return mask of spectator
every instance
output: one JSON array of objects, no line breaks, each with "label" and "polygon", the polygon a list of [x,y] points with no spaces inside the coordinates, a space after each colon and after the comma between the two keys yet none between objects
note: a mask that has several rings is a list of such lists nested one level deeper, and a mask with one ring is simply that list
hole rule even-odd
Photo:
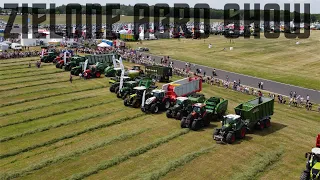
[{"label": "spectator", "polygon": [[70,73],[70,79],[69,77],[70,83],[72,83],[72,79],[73,81],[72,76]]},{"label": "spectator", "polygon": [[261,82],[260,85],[261,89],[263,89],[263,82]]}]

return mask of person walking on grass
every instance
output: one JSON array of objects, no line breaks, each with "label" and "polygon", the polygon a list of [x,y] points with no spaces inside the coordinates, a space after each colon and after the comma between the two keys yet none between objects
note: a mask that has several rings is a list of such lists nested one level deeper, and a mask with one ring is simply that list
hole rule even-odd
[{"label": "person walking on grass", "polygon": [[71,84],[73,80],[73,78],[71,74],[70,73],[70,80],[69,78],[70,82]]}]

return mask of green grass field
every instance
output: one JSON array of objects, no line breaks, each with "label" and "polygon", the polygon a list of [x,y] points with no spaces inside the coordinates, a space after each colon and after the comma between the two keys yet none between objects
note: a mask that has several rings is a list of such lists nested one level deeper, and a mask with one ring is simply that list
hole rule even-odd
[{"label": "green grass field", "polygon": [[[234,44],[230,44],[229,40],[222,36],[211,36],[207,39],[203,40],[181,39],[180,41],[176,39],[169,39],[153,41],[143,41],[142,45],[135,43],[130,43],[131,47],[145,46],[149,48],[151,53],[163,56],[169,56],[172,58],[225,70],[276,81],[313,89],[320,90],[320,82],[319,84],[320,75],[319,71],[320,67],[320,57],[318,52],[320,48],[320,31],[311,31],[311,36],[307,39],[295,40],[285,38],[283,34],[277,39],[266,39],[262,33],[260,39],[245,39],[242,37],[234,40]],[[210,42],[214,48],[207,48]],[[297,41],[301,41],[299,45],[295,45]],[[230,52],[230,47],[235,48]],[[222,50],[226,47],[226,51]]]},{"label": "green grass field", "polygon": [[[315,144],[315,137],[319,132],[320,122],[320,114],[316,112],[308,112],[304,109],[291,108],[286,105],[275,104],[275,111],[270,128],[247,135],[245,139],[232,145],[218,145],[212,138],[213,129],[220,126],[220,122],[212,122],[210,127],[196,132],[180,128],[180,121],[165,118],[165,114],[151,115],[142,113],[140,109],[125,107],[122,100],[118,99],[115,94],[109,92],[108,78],[81,80],[74,76],[74,83],[68,82],[69,73],[60,70],[49,64],[39,69],[33,67],[28,69],[26,59],[0,60],[1,73],[0,102],[0,155],[1,179],[15,178],[20,179],[106,179],[171,179],[286,179],[290,180],[298,178],[305,165],[304,153],[310,151]],[[204,85],[203,93],[208,97],[213,96],[220,96],[229,100],[228,112],[232,113],[235,106],[240,103],[253,98],[253,97],[222,88]],[[9,65],[20,68],[10,70]]]},{"label": "green grass field", "polygon": [[[64,14],[60,14],[62,15],[55,15],[56,19],[56,24],[66,24],[66,15]],[[118,22],[134,22],[134,16],[120,16],[120,21]],[[22,24],[22,16],[18,15],[20,16],[16,16],[16,18],[14,24]],[[43,23],[41,24],[50,24],[50,14],[46,15],[46,21]],[[3,19],[4,21],[8,21],[9,17],[8,15],[0,15],[0,19]],[[211,19],[211,22],[221,22],[224,20],[222,19]],[[102,18],[102,24],[105,24],[106,22],[106,15],[103,15]],[[86,22],[86,16],[84,15],[82,15],[82,23],[85,24]],[[72,15],[72,21],[75,25],[76,19],[76,15]],[[94,25],[96,21],[96,17],[94,14],[92,17],[92,22]],[[32,24],[32,15],[29,15],[30,20],[30,24]],[[154,22],[154,18],[152,17],[150,17],[150,21],[153,22]],[[174,18],[170,18],[170,22],[174,22]],[[193,18],[191,18],[190,21],[193,21]],[[162,20],[163,18],[159,19]]]}]

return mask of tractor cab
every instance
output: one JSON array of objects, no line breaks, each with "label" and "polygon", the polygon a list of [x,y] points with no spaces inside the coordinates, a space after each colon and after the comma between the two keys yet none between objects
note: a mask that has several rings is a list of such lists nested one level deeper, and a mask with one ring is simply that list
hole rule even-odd
[{"label": "tractor cab", "polygon": [[235,124],[239,124],[240,120],[241,120],[241,116],[232,114],[231,114],[224,116],[224,117],[222,121],[221,120],[222,126],[227,126]]},{"label": "tractor cab", "polygon": [[185,107],[189,105],[190,104],[190,100],[186,97],[177,97],[175,106],[180,106]]},{"label": "tractor cab", "polygon": [[144,86],[137,86],[139,87],[134,87],[135,93],[135,94],[140,95],[142,96],[144,91],[146,90],[146,87]]},{"label": "tractor cab", "polygon": [[151,95],[155,97],[160,100],[162,100],[163,99],[165,95],[165,91],[161,89],[154,89],[156,90],[152,90]]},{"label": "tractor cab", "polygon": [[201,114],[205,114],[203,113],[206,111],[205,106],[205,104],[201,103],[197,103],[193,105],[193,113]]},{"label": "tractor cab", "polygon": [[132,88],[136,87],[137,83],[136,81],[128,81],[123,83],[125,84],[123,86],[128,88]]}]

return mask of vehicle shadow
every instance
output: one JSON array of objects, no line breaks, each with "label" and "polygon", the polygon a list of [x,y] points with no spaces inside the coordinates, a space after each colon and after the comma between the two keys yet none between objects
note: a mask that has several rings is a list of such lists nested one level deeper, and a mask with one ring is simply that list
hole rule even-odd
[{"label": "vehicle shadow", "polygon": [[285,125],[277,122],[271,122],[271,126],[268,128],[262,129],[264,130],[259,130],[255,129],[254,132],[251,132],[258,135],[263,136],[269,135],[282,129],[288,126]]}]

